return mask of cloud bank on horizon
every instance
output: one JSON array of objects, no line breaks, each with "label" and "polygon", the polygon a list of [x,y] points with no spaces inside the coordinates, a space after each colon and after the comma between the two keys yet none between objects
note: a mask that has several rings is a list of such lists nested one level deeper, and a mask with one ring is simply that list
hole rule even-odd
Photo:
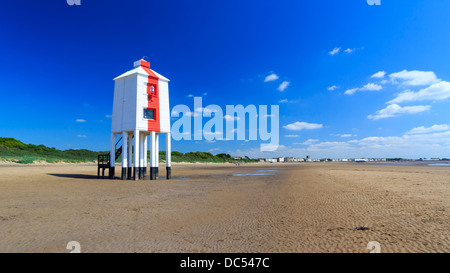
[{"label": "cloud bank on horizon", "polygon": [[[445,157],[450,150],[450,126],[446,124],[435,124],[428,127],[422,126],[415,127],[399,136],[371,136],[360,139],[355,138],[347,141],[319,141],[319,139],[309,139],[300,143],[296,142],[292,145],[299,145],[307,147],[292,147],[284,146],[278,154],[282,154],[287,152],[295,154],[315,154],[323,156],[331,156],[343,158],[347,155],[347,157],[358,157],[370,155],[374,157],[394,157],[399,154],[415,157],[417,153],[432,153],[438,156]],[[433,71],[405,70],[387,75],[387,71],[378,71],[368,78],[379,82],[370,82],[359,88],[346,89],[344,95],[351,96],[358,92],[367,91],[380,91],[386,88],[390,87],[393,98],[385,103],[386,107],[371,114],[367,115],[367,119],[375,121],[383,119],[393,118],[403,115],[413,115],[432,110],[432,104],[447,103],[450,96],[450,82],[438,78]],[[282,126],[283,128],[290,131],[310,130],[323,128],[323,124],[318,124],[299,121]],[[334,134],[344,138],[356,137],[356,134]],[[337,84],[326,88],[330,91],[337,89]],[[257,150],[248,150],[247,154],[258,154]],[[336,48],[328,54],[333,55],[337,54],[339,50]],[[299,137],[299,135],[284,135],[285,138]],[[414,104],[417,102],[429,102],[425,105]],[[399,105],[408,103],[414,105]],[[411,89],[416,87],[416,91]]]}]

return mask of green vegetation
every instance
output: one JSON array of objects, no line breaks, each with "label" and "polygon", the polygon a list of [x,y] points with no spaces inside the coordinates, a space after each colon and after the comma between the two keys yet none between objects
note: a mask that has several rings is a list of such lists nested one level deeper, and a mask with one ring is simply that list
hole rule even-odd
[{"label": "green vegetation", "polygon": [[[231,163],[233,162],[238,163],[247,162],[245,163],[253,162],[257,162],[257,160],[246,157],[242,159],[234,159],[228,154],[220,154],[214,155],[208,152],[198,152],[200,151],[194,152],[184,153],[173,151],[172,154],[172,162],[188,162],[193,163],[197,162],[204,163],[208,162],[215,163],[227,163],[227,162]],[[165,161],[166,157],[166,151],[159,151],[159,158],[161,162]]]},{"label": "green vegetation", "polygon": [[386,158],[386,161],[401,161],[406,159],[400,158]]},{"label": "green vegetation", "polygon": [[95,162],[97,159],[98,152],[83,149],[81,150],[75,150],[71,149],[62,151],[54,148],[50,148],[43,145],[25,144],[20,141],[13,138],[0,138],[0,159],[23,164],[30,164],[36,161],[43,161],[51,163],[62,162],[70,162],[74,163],[85,162]]},{"label": "green vegetation", "polygon": [[[36,161],[40,161],[52,163],[61,162],[79,163],[82,162],[95,162],[97,159],[99,154],[106,154],[109,152],[97,152],[84,149],[78,150],[60,150],[42,145],[25,144],[22,142],[13,138],[0,138],[0,159],[17,163],[26,164],[30,164]],[[228,154],[220,154],[214,155],[207,152],[194,152],[184,153],[173,151],[172,154],[172,162],[200,162],[204,163],[209,162],[223,163],[230,162],[256,162],[256,160],[246,157],[242,159],[234,159]],[[166,151],[160,151],[159,154],[160,162],[165,162]],[[120,162],[121,158],[120,157],[116,160]]]}]

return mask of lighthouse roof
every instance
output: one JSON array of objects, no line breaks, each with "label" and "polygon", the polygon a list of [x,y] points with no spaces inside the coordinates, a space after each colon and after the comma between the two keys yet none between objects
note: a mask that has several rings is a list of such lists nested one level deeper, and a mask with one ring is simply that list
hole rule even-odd
[{"label": "lighthouse roof", "polygon": [[134,69],[130,70],[115,78],[112,80],[117,80],[123,78],[136,74],[140,74],[140,75],[156,77],[157,78],[168,82],[170,80],[158,73],[151,69],[150,68],[150,62],[141,59],[141,60],[134,62]]}]

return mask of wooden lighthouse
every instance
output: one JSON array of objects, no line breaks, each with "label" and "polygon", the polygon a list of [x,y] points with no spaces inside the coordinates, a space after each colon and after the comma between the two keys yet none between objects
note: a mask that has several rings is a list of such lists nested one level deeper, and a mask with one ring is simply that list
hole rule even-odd
[{"label": "wooden lighthouse", "polygon": [[[166,133],[166,167],[167,173],[166,178],[170,180],[171,174],[171,144],[169,94],[168,85],[169,80],[151,69],[149,62],[142,59],[133,63],[135,68],[115,78],[115,85],[112,117],[110,159],[109,161],[110,175],[114,176],[115,164],[115,160],[122,152],[122,179],[144,179],[147,175],[147,153],[149,147],[150,149],[150,179],[158,179],[159,151],[159,136]],[[116,144],[116,140],[120,134],[122,138],[122,147],[116,147],[120,140]]]}]

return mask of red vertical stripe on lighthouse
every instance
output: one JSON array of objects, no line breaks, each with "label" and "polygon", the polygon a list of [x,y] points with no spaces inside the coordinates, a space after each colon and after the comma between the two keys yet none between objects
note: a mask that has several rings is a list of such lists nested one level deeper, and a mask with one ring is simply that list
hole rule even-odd
[{"label": "red vertical stripe on lighthouse", "polygon": [[[149,109],[153,109],[154,111],[154,119],[152,120],[148,120],[148,131],[151,131],[160,132],[160,122],[159,99],[159,90],[158,81],[159,79],[156,74],[147,67],[141,65],[141,66],[148,74],[147,94],[149,94],[148,107]],[[152,85],[154,87],[154,91],[152,94],[151,89]]]}]

